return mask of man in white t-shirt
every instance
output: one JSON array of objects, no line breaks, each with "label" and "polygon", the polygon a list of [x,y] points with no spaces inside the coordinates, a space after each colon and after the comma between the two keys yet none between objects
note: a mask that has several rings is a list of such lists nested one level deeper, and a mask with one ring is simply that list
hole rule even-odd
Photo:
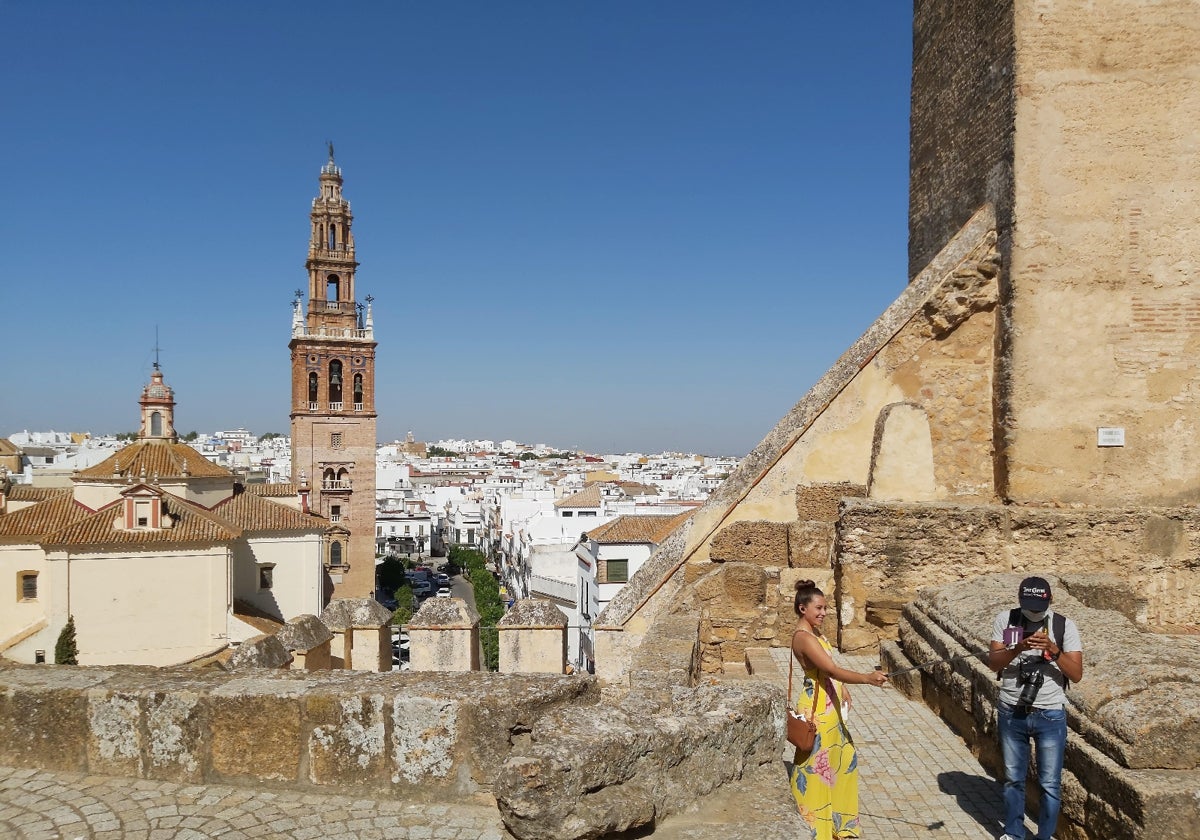
[{"label": "man in white t-shirt", "polygon": [[1029,762],[1031,741],[1037,750],[1038,781],[1042,796],[1036,840],[1050,840],[1061,808],[1061,777],[1067,730],[1065,690],[1069,682],[1077,682],[1083,677],[1083,656],[1079,630],[1074,622],[1051,611],[1051,587],[1043,577],[1024,578],[1018,589],[1019,609],[1004,610],[994,618],[988,665],[999,674],[1001,683],[998,704],[998,732],[1005,768],[1004,800],[1005,818],[1003,840],[1024,840],[1025,783]]}]

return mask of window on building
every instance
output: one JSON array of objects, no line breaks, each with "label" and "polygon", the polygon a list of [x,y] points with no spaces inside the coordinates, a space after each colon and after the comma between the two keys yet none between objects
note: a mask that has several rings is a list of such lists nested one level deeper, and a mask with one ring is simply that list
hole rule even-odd
[{"label": "window on building", "polygon": [[333,432],[331,435],[331,447],[335,449],[342,449],[342,432]]},{"label": "window on building", "polygon": [[[330,274],[327,278],[326,300],[331,302],[339,300],[339,291],[340,281],[338,275],[334,274]],[[332,228],[329,233],[331,251],[334,236]]]},{"label": "window on building", "polygon": [[38,596],[38,576],[36,572],[22,572],[18,574],[19,588],[19,593],[18,600],[36,600]]},{"label": "window on building", "polygon": [[273,583],[273,565],[263,565],[259,567],[259,589],[264,590],[268,590],[272,589]]},{"label": "window on building", "polygon": [[598,514],[596,511],[582,510],[577,514],[581,517],[594,517]]},{"label": "window on building", "polygon": [[403,533],[406,535],[410,535],[410,525],[404,525]]},{"label": "window on building", "polygon": [[315,404],[318,400],[318,375],[314,372],[309,373],[308,386],[308,401]]},{"label": "window on building", "polygon": [[355,374],[353,380],[353,399],[356,404],[362,404],[363,400],[363,379],[362,374]]},{"label": "window on building", "polygon": [[135,526],[139,528],[146,528],[150,527],[151,507],[152,503],[148,500],[136,500],[135,505],[134,518]]},{"label": "window on building", "polygon": [[335,541],[330,544],[329,554],[331,566],[342,566],[342,543]]},{"label": "window on building", "polygon": [[335,359],[329,363],[329,403],[342,403],[342,363]]},{"label": "window on building", "polygon": [[330,522],[338,522],[341,518],[341,505],[331,505],[330,510]]},{"label": "window on building", "polygon": [[566,510],[562,511],[562,517],[566,518],[570,518],[574,515],[572,511],[564,511]]},{"label": "window on building", "polygon": [[377,526],[377,536],[383,536],[383,527],[384,526],[381,525]]},{"label": "window on building", "polygon": [[606,582],[613,583],[624,583],[628,581],[628,559],[613,559],[606,562],[607,571],[606,578]]},{"label": "window on building", "polygon": [[160,436],[163,434],[162,429],[162,416],[160,412],[155,411],[151,413],[150,420],[150,434],[153,436]]}]

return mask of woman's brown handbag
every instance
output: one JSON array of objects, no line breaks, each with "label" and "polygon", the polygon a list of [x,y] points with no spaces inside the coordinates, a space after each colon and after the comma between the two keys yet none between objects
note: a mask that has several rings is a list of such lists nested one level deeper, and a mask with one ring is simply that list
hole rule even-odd
[{"label": "woman's brown handbag", "polygon": [[808,752],[812,750],[816,736],[816,710],[820,687],[820,680],[814,681],[814,694],[812,707],[807,718],[796,712],[792,704],[792,692],[793,670],[795,655],[793,654],[789,661],[788,695],[786,720],[787,740],[803,752]]}]

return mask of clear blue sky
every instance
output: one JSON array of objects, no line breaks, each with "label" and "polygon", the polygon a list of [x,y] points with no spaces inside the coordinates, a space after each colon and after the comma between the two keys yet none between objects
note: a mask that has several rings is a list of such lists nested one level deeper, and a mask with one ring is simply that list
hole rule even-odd
[{"label": "clear blue sky", "polygon": [[741,455],[749,451],[905,287],[911,4],[907,2],[435,2],[0,2],[6,69],[0,76],[7,254],[3,270],[5,361],[0,370],[0,435],[23,429],[110,432],[136,429],[140,389],[151,369],[157,324],[164,372],[176,392],[178,429],[288,431],[290,306],[294,289],[304,287],[309,207],[331,138],[355,215],[359,298],[375,296],[379,437],[513,439],[602,452],[672,449]]}]

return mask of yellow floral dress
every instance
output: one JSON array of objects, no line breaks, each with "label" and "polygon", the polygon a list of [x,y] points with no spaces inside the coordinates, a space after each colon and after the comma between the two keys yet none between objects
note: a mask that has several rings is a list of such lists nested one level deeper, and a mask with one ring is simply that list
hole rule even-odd
[{"label": "yellow floral dress", "polygon": [[[817,702],[817,732],[813,748],[806,754],[797,750],[791,777],[791,788],[800,813],[814,832],[814,840],[827,840],[859,837],[857,753],[841,713],[843,692],[842,686],[816,669],[805,666],[804,683],[795,709],[807,716],[812,707],[814,689],[820,691]],[[819,643],[832,656],[832,650],[825,638],[818,636]]]}]

